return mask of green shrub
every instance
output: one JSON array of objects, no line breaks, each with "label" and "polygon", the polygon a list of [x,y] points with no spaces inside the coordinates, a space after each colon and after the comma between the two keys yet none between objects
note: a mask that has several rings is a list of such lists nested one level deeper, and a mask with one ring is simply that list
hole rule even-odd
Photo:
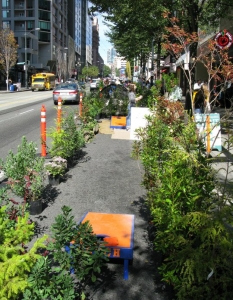
[{"label": "green shrub", "polygon": [[[17,149],[17,153],[14,154],[12,150],[10,150],[8,155],[5,160],[5,162],[2,161],[2,168],[9,180],[9,183],[13,192],[17,195],[23,197],[25,196],[25,176],[32,171],[42,175],[44,167],[44,158],[37,156],[36,149],[36,144],[32,142],[27,141],[26,137],[23,137],[20,144]],[[40,179],[43,180],[43,178]]]},{"label": "green shrub", "polygon": [[84,145],[85,144],[83,136],[79,129],[78,131],[77,129],[74,117],[75,116],[74,112],[68,112],[68,114],[67,115],[63,115],[59,131],[57,128],[53,128],[49,130],[47,135],[52,139],[51,144],[52,144],[50,150],[49,148],[49,152],[52,157],[57,156],[59,156],[65,159],[67,159],[73,157],[77,151],[81,149]]},{"label": "green shrub", "polygon": [[27,252],[25,246],[34,234],[34,223],[29,222],[29,214],[27,213],[23,216],[19,216],[13,222],[7,213],[7,206],[0,206],[0,271],[0,299],[17,299],[26,288],[28,284],[27,278],[30,271],[40,256],[37,252],[39,248],[45,247],[43,243],[47,237],[45,236],[37,240],[31,249]]},{"label": "green shrub", "polygon": [[[108,259],[107,256],[109,252],[103,241],[99,240],[93,232],[91,225],[87,222],[78,225],[74,220],[74,216],[71,215],[72,210],[66,206],[62,206],[62,214],[57,216],[51,228],[52,234],[45,253],[46,257],[42,257],[37,262],[31,271],[28,279],[28,283],[24,293],[24,300],[35,299],[66,299],[70,300],[75,299],[85,299],[85,290],[90,282],[95,282],[105,263]],[[69,247],[69,252],[64,250],[66,246]],[[73,269],[74,274],[72,277],[70,274]]]},{"label": "green shrub", "polygon": [[195,123],[191,119],[187,124],[183,123],[181,107],[162,100],[157,102],[157,111],[148,118],[149,124],[145,130],[141,129],[138,133],[140,140],[134,143],[133,156],[141,159],[145,170],[143,183],[147,190],[147,203],[150,209],[153,224],[156,229],[154,237],[155,249],[163,253],[163,261],[159,271],[163,279],[174,288],[177,299],[232,299],[233,291],[231,283],[233,264],[231,256],[232,252],[232,222],[231,207],[229,199],[218,197],[212,192],[217,185],[216,174],[211,167],[211,161],[205,154],[205,148],[203,142],[197,138]]}]

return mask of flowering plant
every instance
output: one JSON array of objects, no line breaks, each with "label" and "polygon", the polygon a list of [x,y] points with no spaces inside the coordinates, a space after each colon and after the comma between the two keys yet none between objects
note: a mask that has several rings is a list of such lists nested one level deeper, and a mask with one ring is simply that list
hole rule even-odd
[{"label": "flowering plant", "polygon": [[48,175],[54,175],[52,176],[59,175],[63,175],[67,167],[67,160],[59,156],[56,156],[51,159],[53,160],[45,164],[45,168]]}]

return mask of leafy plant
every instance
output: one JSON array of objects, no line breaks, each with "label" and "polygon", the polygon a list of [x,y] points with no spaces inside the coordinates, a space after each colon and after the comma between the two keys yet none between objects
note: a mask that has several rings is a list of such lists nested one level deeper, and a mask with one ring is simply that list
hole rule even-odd
[{"label": "leafy plant", "polygon": [[18,299],[19,295],[23,292],[28,285],[28,274],[35,263],[40,256],[41,255],[37,254],[38,249],[45,247],[44,242],[47,236],[42,237],[36,241],[31,249],[27,253],[25,246],[30,240],[34,233],[34,223],[29,221],[29,214],[27,213],[23,216],[19,216],[15,221],[13,227],[12,220],[6,215],[7,209],[8,208],[5,206],[0,207],[0,270],[1,268],[0,277],[0,299]]},{"label": "leafy plant", "polygon": [[214,188],[219,189],[216,179],[216,174],[211,167],[211,160],[205,156],[205,146],[196,134],[196,123],[189,119],[186,124],[182,118],[183,114],[181,107],[169,103],[161,98],[157,100],[156,113],[148,117],[148,127],[138,130],[139,141],[135,142],[133,156],[141,158],[145,171],[143,183],[147,190],[147,203],[151,213],[153,226],[156,230],[154,237],[155,248],[163,254],[163,262],[159,269],[164,281],[174,288],[177,299],[195,299],[201,295],[203,299],[229,299],[233,296],[230,282],[227,278],[232,278],[232,262],[229,256],[232,251],[232,230],[231,201],[225,193],[223,197],[218,196],[213,192]]},{"label": "leafy plant", "polygon": [[28,279],[28,286],[24,292],[23,297],[24,300],[29,300],[33,299],[37,300],[46,299],[52,299],[61,300],[65,299],[69,300],[76,299],[74,284],[72,277],[70,276],[63,270],[59,267],[53,267],[51,258],[50,260],[48,256],[42,256],[36,263],[32,270]]},{"label": "leafy plant", "polygon": [[[91,225],[87,222],[78,224],[74,221],[74,218],[71,213],[72,210],[66,206],[62,206],[62,215],[58,215],[55,219],[55,222],[52,226],[52,241],[48,244],[48,249],[55,263],[63,270],[70,273],[73,269],[77,282],[77,286],[80,296],[84,294],[84,290],[88,283],[96,281],[97,275],[100,274],[102,268],[108,259],[107,254],[109,252],[103,241],[99,240],[93,232]],[[63,250],[67,248],[67,252]]]},{"label": "leafy plant", "polygon": [[[26,200],[35,201],[39,199],[41,199],[41,197],[43,193],[45,185],[44,184],[44,179],[45,175],[44,166],[42,170],[41,168],[43,167],[41,165],[39,171],[36,171],[32,169],[28,169],[26,175],[24,176],[25,182],[25,190],[24,199]],[[42,162],[43,166],[44,164],[44,162],[42,161],[40,163],[40,166]]]},{"label": "leafy plant", "polygon": [[52,139],[52,145],[50,149],[49,148],[49,152],[52,157],[57,156],[67,159],[73,156],[80,148],[84,146],[85,142],[82,133],[77,128],[74,119],[74,113],[70,111],[67,115],[63,116],[61,123],[61,127],[59,131],[55,128],[54,128],[49,131],[47,135]]},{"label": "leafy plant", "polygon": [[100,98],[98,93],[96,94],[91,94],[86,96],[83,102],[81,119],[82,123],[86,123],[91,119],[96,119],[96,118],[101,112],[104,106],[104,101]]},{"label": "leafy plant", "polygon": [[9,180],[9,184],[12,190],[15,194],[19,196],[24,197],[25,193],[25,177],[28,173],[28,172],[32,170],[38,174],[42,173],[44,169],[44,158],[37,156],[36,151],[36,144],[32,142],[27,141],[26,137],[22,137],[21,143],[18,147],[16,155],[10,150],[8,155],[5,160],[5,162],[2,161],[2,168]]},{"label": "leafy plant", "polygon": [[14,229],[17,222],[19,216],[24,216],[26,211],[27,211],[27,205],[25,202],[23,203],[18,202],[11,198],[10,197],[9,195],[9,191],[8,187],[4,187],[6,188],[0,188],[0,207],[4,206],[6,208],[5,211],[5,218],[11,221],[6,223],[9,229],[13,227]]}]

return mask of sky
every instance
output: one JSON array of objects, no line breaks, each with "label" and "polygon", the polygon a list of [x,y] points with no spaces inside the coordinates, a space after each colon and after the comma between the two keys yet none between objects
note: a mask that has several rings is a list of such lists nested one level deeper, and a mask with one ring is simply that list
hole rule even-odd
[{"label": "sky", "polygon": [[104,61],[105,65],[107,62],[107,50],[113,47],[114,46],[110,43],[109,43],[108,39],[105,35],[105,32],[109,30],[107,26],[103,24],[103,17],[100,15],[98,15],[99,29],[100,43],[99,48],[99,52],[101,56]]}]

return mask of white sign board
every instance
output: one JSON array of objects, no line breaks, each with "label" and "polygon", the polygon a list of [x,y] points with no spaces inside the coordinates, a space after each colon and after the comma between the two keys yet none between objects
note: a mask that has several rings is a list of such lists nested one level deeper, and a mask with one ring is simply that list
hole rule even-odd
[{"label": "white sign board", "polygon": [[[213,114],[209,114],[210,118],[210,146],[211,150],[215,150],[222,151],[221,135],[220,122],[220,114],[218,113],[211,113]],[[195,114],[195,121],[197,125],[197,127],[199,131],[200,137],[201,135],[204,139],[206,144],[207,140],[207,129],[206,118],[207,114]]]},{"label": "white sign board", "polygon": [[139,140],[136,133],[135,132],[136,129],[140,128],[144,128],[147,126],[148,122],[145,117],[151,114],[151,111],[148,109],[150,108],[138,107],[132,107],[131,110],[131,123],[130,136],[130,140]]}]

